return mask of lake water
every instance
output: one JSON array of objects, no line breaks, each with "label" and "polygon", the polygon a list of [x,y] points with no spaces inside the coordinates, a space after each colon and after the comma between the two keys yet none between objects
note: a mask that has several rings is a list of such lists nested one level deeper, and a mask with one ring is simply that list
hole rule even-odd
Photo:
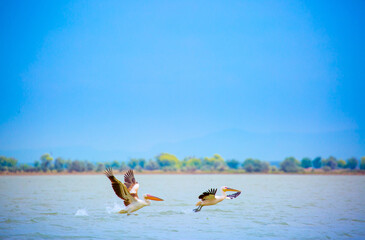
[{"label": "lake water", "polygon": [[[117,213],[122,207],[123,202],[114,194],[109,181],[104,175],[32,176],[0,176],[0,239],[7,239],[177,239],[309,239],[365,239],[365,176],[338,176],[266,175],[135,175],[140,184],[139,195],[147,193],[163,198],[164,202],[155,202],[131,215],[122,215]],[[219,188],[224,185],[244,191],[238,198],[224,201],[214,206],[203,207],[202,211],[196,214],[192,211],[200,193],[212,187]],[[121,174],[115,174],[118,179],[123,179]]]}]

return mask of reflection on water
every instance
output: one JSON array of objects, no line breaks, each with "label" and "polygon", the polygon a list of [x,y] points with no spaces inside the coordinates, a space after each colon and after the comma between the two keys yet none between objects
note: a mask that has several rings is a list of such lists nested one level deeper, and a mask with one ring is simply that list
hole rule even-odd
[{"label": "reflection on water", "polygon": [[[140,184],[140,194],[149,193],[165,199],[162,203],[153,201],[151,205],[129,215],[117,214],[124,207],[122,201],[114,193],[107,178],[102,174],[99,176],[0,176],[0,238],[20,239],[61,238],[76,238],[119,239],[123,238],[150,239],[220,239],[224,238],[255,239],[263,238],[278,239],[306,239],[321,238],[340,239],[353,237],[358,239],[365,238],[365,176],[312,176],[290,175],[135,175]],[[215,206],[204,207],[198,214],[192,211],[201,193],[212,187],[227,186],[244,191],[238,198],[224,201]],[[118,179],[123,179],[121,175],[117,175]]]}]

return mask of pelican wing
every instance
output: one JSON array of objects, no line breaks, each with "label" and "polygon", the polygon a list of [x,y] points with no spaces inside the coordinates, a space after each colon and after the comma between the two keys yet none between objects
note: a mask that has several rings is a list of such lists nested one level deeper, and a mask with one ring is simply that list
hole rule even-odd
[{"label": "pelican wing", "polygon": [[215,189],[211,188],[213,189],[209,189],[209,190],[202,193],[199,197],[199,199],[206,200],[210,199],[214,199],[215,197],[215,195],[217,191],[216,187]]},{"label": "pelican wing", "polygon": [[124,202],[125,206],[127,206],[133,202],[137,201],[136,200],[130,193],[125,184],[124,184],[117,179],[116,179],[114,175],[113,176],[112,168],[106,168],[105,172],[104,172],[105,174],[110,180],[112,184],[112,187],[116,195],[121,198]]},{"label": "pelican wing", "polygon": [[138,182],[136,182],[134,175],[133,170],[129,170],[125,173],[124,177],[124,181],[127,188],[130,193],[133,197],[138,198],[138,190],[139,186]]},{"label": "pelican wing", "polygon": [[126,183],[123,183],[127,186],[128,190],[131,190],[136,183],[136,181],[134,175],[133,170],[129,170],[125,173],[124,178],[124,182]]}]

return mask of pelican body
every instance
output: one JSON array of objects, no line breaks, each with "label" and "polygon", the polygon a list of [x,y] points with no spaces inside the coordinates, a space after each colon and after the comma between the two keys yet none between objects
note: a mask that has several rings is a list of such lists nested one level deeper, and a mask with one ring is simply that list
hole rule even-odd
[{"label": "pelican body", "polygon": [[[216,196],[217,189],[210,189],[207,191],[202,193],[199,197],[200,201],[196,204],[197,208],[192,211],[197,212],[201,210],[203,206],[206,206],[215,205],[225,199],[232,199],[237,197],[242,193],[240,192],[242,191],[231,188],[225,186],[221,187],[222,193],[222,195],[220,196]],[[232,191],[236,192],[235,194],[227,195],[226,191]]]},{"label": "pelican body", "polygon": [[117,179],[114,176],[111,168],[106,168],[105,172],[104,172],[111,182],[114,191],[116,195],[124,201],[125,208],[118,212],[122,214],[126,213],[129,214],[151,204],[150,200],[159,201],[163,201],[163,199],[147,194],[143,194],[143,199],[139,199],[138,195],[139,183],[135,181],[133,170],[128,170],[124,176],[124,184]]},{"label": "pelican body", "polygon": [[126,206],[124,210],[123,208],[119,213],[125,213],[129,214],[138,210],[146,206],[147,206],[151,205],[151,201],[148,200],[163,201],[162,199],[152,196],[148,194],[146,194],[143,196],[143,200],[139,199],[135,199],[137,200]]}]

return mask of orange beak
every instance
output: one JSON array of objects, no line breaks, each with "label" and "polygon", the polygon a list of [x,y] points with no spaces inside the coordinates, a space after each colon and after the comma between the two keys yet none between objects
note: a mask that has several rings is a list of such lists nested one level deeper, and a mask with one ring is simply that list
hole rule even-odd
[{"label": "orange beak", "polygon": [[232,189],[234,188],[228,188],[227,186],[226,191],[229,191],[240,192],[240,190]]},{"label": "orange beak", "polygon": [[153,196],[152,195],[146,194],[146,199],[157,201],[165,201],[163,199]]}]

